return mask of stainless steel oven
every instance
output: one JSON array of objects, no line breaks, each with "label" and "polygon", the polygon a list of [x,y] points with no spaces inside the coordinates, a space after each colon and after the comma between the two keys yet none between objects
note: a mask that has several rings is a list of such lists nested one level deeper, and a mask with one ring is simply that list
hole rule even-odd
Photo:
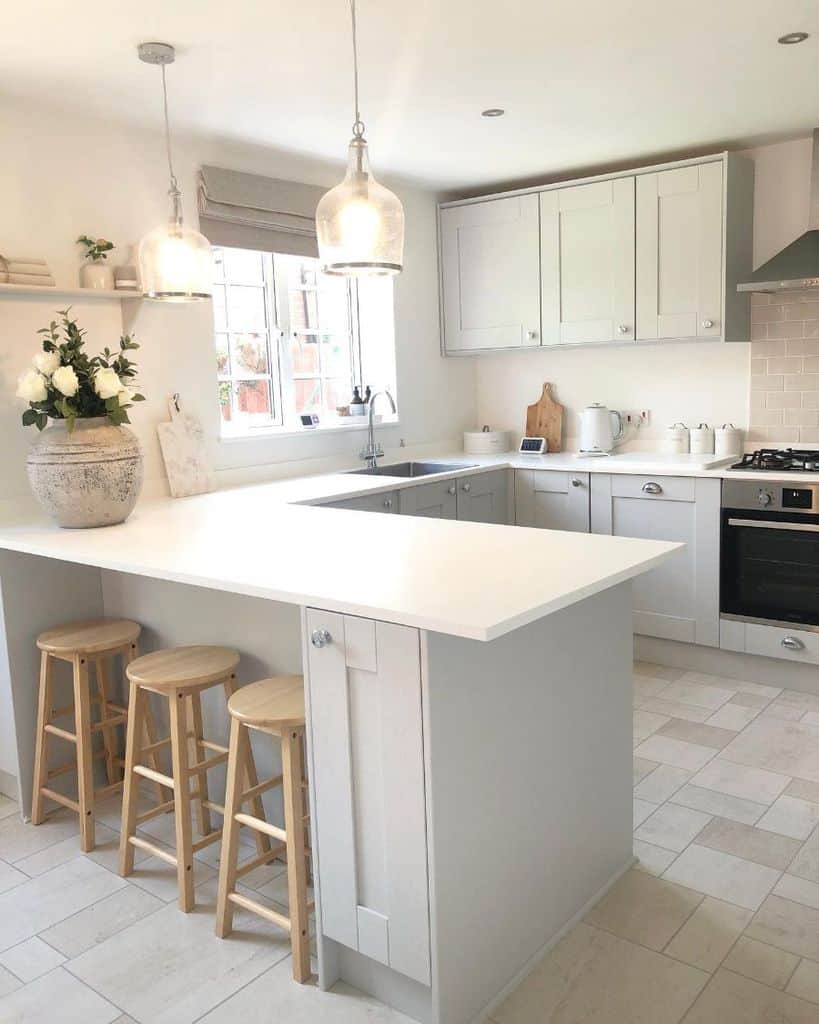
[{"label": "stainless steel oven", "polygon": [[819,484],[795,484],[780,480],[727,480],[723,481],[722,506],[720,585],[720,610],[723,617],[781,625],[794,625],[819,631]]}]

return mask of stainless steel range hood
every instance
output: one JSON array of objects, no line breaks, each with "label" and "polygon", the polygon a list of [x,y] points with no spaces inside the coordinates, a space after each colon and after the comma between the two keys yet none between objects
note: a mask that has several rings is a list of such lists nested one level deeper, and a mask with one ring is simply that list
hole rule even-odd
[{"label": "stainless steel range hood", "polygon": [[775,256],[752,273],[746,282],[737,285],[737,292],[760,292],[773,293],[783,291],[810,289],[819,290],[819,129],[815,129],[813,135],[813,148],[810,199],[810,217],[808,230]]}]

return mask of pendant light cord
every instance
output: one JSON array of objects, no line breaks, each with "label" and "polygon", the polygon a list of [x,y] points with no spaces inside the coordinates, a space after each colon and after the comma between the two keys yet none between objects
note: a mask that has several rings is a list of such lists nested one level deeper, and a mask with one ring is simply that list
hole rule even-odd
[{"label": "pendant light cord", "polygon": [[172,161],[171,142],[166,77],[166,68],[164,62],[161,67],[163,94],[163,102],[165,131],[166,147],[170,184],[169,194],[176,202],[181,196],[181,192],[175,175]]},{"label": "pendant light cord", "polygon": [[353,53],[354,81],[354,92],[355,120],[353,126],[353,135],[358,138],[363,138],[365,127],[360,117],[359,102],[358,55],[357,48],[357,34],[356,11],[355,0],[350,0]]}]

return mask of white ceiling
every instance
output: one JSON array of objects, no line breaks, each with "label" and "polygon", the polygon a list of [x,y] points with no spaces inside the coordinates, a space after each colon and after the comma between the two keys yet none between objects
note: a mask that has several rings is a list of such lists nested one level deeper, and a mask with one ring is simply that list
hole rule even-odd
[{"label": "white ceiling", "polygon": [[[726,144],[736,145],[806,134],[819,120],[819,3],[815,0],[620,0],[561,0],[552,4],[537,0],[358,0],[362,114],[367,125],[374,168],[447,189],[514,181]],[[160,125],[159,71],[136,60],[136,44],[149,38],[177,45],[178,61],[168,72],[172,117],[176,127],[333,159],[343,157],[352,119],[348,0],[64,0],[6,0],[0,12],[0,83],[7,94],[102,115]],[[808,42],[792,47],[777,45],[776,36],[794,29],[813,33]],[[481,119],[479,111],[493,105],[507,109],[504,118]]]}]

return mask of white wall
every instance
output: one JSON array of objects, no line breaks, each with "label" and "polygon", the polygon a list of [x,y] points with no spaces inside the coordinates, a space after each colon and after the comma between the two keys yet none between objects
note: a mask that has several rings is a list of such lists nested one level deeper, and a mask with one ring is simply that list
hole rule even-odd
[{"label": "white wall", "polygon": [[[555,397],[567,407],[565,429],[568,448],[576,447],[581,409],[596,401],[620,409],[652,411],[649,425],[630,437],[655,444],[667,425],[679,420],[691,425],[702,421],[718,425],[729,421],[747,430],[749,425],[750,346],[742,344],[693,343],[665,343],[653,345],[601,347],[501,354],[476,358],[479,423],[520,433],[524,430],[526,406],[539,398],[543,381],[553,381]],[[755,162],[754,265],[762,263],[807,228],[811,144],[808,138],[746,151]],[[783,434],[782,441],[795,438]]]},{"label": "white wall", "polygon": [[[167,182],[162,136],[126,126],[5,102],[0,103],[0,136],[3,140],[0,182],[3,209],[0,253],[46,257],[61,287],[76,287],[79,261],[77,234],[103,235],[126,247],[167,217]],[[172,307],[142,302],[127,329],[133,329],[143,347],[139,355],[141,382],[149,400],[134,411],[135,428],[146,452],[146,477],[164,487],[154,423],[166,416],[166,397],[177,390],[205,423],[224,481],[320,470],[331,459],[354,458],[363,440],[360,432],[219,443],[211,311],[208,304]],[[474,422],[474,365],[441,359],[439,352],[435,202],[433,194],[392,182],[404,202],[406,218],[405,272],[396,279],[396,338],[400,425],[383,428],[384,446],[397,445],[400,437],[409,445],[449,441]],[[23,405],[12,397],[17,376],[35,351],[35,330],[49,321],[60,302],[47,295],[30,300],[0,298],[0,425],[3,437],[1,498],[28,493],[22,462],[32,435],[18,424]],[[195,172],[204,163],[322,185],[333,185],[341,176],[341,165],[331,166],[278,151],[224,142],[215,138],[178,138],[174,148],[177,175],[184,192],[187,217],[196,222]],[[89,302],[73,304],[93,348],[114,344],[121,330],[119,306]],[[125,262],[128,251],[117,251],[112,262]],[[159,95],[145,94],[147,103],[159,103]]]}]

